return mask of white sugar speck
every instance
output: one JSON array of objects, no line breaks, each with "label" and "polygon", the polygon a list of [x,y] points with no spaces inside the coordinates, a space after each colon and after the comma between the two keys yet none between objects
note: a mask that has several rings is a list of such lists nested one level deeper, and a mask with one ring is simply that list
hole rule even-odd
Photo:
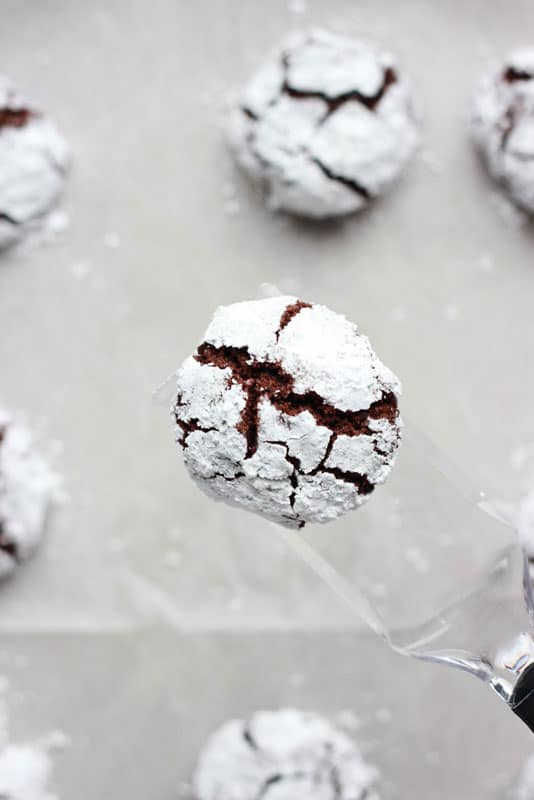
[{"label": "white sugar speck", "polygon": [[387,519],[388,523],[393,529],[397,530],[401,528],[402,524],[402,516],[398,511],[394,511],[389,514]]},{"label": "white sugar speck", "polygon": [[513,450],[509,457],[509,461],[511,468],[517,471],[524,469],[527,463],[529,454],[527,449],[524,445],[520,445]]},{"label": "white sugar speck", "polygon": [[61,209],[56,209],[48,214],[45,221],[47,232],[53,236],[65,232],[69,227],[70,223],[70,219],[67,213]]},{"label": "white sugar speck", "polygon": [[429,563],[427,558],[419,548],[412,546],[405,549],[405,557],[408,562],[417,572],[422,573],[428,572],[429,568]]},{"label": "white sugar speck", "polygon": [[490,273],[495,271],[495,264],[493,256],[490,254],[485,254],[481,256],[478,262],[478,267],[481,273]]},{"label": "white sugar speck", "polygon": [[263,282],[258,288],[257,296],[261,298],[278,297],[282,295],[282,293],[278,287],[274,284],[266,282]]},{"label": "white sugar speck", "polygon": [[243,598],[239,595],[235,595],[227,602],[227,609],[231,612],[236,613],[242,610],[243,606]]},{"label": "white sugar speck", "polygon": [[111,537],[107,542],[107,548],[110,552],[115,553],[122,553],[125,549],[125,544],[124,540],[119,537]]},{"label": "white sugar speck", "polygon": [[307,0],[288,0],[288,11],[293,14],[300,15],[304,14],[307,10]]},{"label": "white sugar speck", "polygon": [[235,216],[239,215],[241,208],[239,202],[235,199],[227,199],[224,204],[224,210],[227,215],[231,217],[235,217]]},{"label": "white sugar speck", "polygon": [[174,568],[180,565],[183,560],[183,556],[179,552],[174,550],[170,550],[165,553],[164,558],[164,562],[167,567]]},{"label": "white sugar speck", "polygon": [[70,271],[73,277],[78,280],[84,280],[88,276],[91,271],[92,267],[90,263],[86,261],[80,261],[73,263],[70,267]]},{"label": "white sugar speck", "polygon": [[458,306],[453,303],[449,303],[445,306],[443,311],[445,319],[449,321],[455,321],[459,315],[459,311]]},{"label": "white sugar speck", "polygon": [[376,720],[382,724],[390,724],[393,718],[392,712],[387,708],[383,707],[376,710]]},{"label": "white sugar speck", "polygon": [[390,317],[393,322],[404,322],[407,318],[407,312],[405,308],[401,306],[397,306],[392,309]]},{"label": "white sugar speck", "polygon": [[70,746],[71,741],[68,735],[63,731],[59,729],[53,730],[43,738],[43,746],[50,751],[61,751]]},{"label": "white sugar speck", "polygon": [[172,542],[176,542],[180,541],[183,537],[182,530],[178,527],[173,525],[167,532],[167,536],[168,540]]},{"label": "white sugar speck", "polygon": [[345,710],[338,712],[335,716],[335,722],[346,730],[350,731],[354,731],[358,728],[360,724],[358,718],[352,710]]},{"label": "white sugar speck", "polygon": [[425,165],[429,168],[429,170],[435,174],[443,174],[445,170],[445,166],[443,161],[432,149],[428,148],[424,148],[421,152],[421,159]]},{"label": "white sugar speck", "polygon": [[376,598],[383,598],[387,596],[387,588],[386,584],[379,582],[375,582],[370,588],[372,595]]}]

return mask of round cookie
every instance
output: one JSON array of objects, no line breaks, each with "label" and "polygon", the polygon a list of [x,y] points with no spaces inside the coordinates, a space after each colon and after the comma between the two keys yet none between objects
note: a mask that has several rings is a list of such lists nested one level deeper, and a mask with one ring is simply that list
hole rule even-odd
[{"label": "round cookie", "polygon": [[313,713],[287,709],[272,712],[259,712],[253,715],[250,721],[232,720],[225,723],[212,735],[200,756],[193,782],[195,797],[200,800],[293,800],[300,797],[309,800],[378,800],[374,787],[378,771],[365,763],[354,742],[325,719]]},{"label": "round cookie", "polygon": [[43,536],[47,512],[58,487],[58,478],[50,469],[44,460],[35,452],[31,435],[26,427],[13,421],[8,414],[0,409],[0,580],[12,574],[20,562],[30,557],[39,545]]},{"label": "round cookie", "polygon": [[392,372],[383,365],[356,326],[324,306],[302,302],[294,297],[277,297],[219,307],[196,353],[185,360],[177,375],[177,398],[174,410],[177,437],[189,474],[207,495],[261,515],[290,528],[302,527],[306,522],[326,523],[366,502],[376,485],[384,481],[392,468],[400,439],[400,421],[398,411],[399,382]]},{"label": "round cookie", "polygon": [[227,139],[238,163],[250,177],[264,189],[269,207],[305,217],[324,218],[343,215],[362,209],[373,198],[383,193],[399,175],[414,151],[418,138],[410,88],[399,72],[394,58],[388,53],[376,50],[367,43],[320,31],[292,35],[282,50],[255,75],[232,108],[227,123]]},{"label": "round cookie", "polygon": [[27,103],[15,90],[7,78],[0,76],[0,250],[20,241],[29,228],[35,227],[54,206],[62,190],[69,161],[69,152],[65,141],[50,121],[38,111],[30,107]]},{"label": "round cookie", "polygon": [[500,65],[482,78],[475,95],[472,122],[472,133],[474,141],[484,160],[491,176],[503,185],[515,203],[530,213],[534,213],[534,48],[527,48],[514,52]]}]

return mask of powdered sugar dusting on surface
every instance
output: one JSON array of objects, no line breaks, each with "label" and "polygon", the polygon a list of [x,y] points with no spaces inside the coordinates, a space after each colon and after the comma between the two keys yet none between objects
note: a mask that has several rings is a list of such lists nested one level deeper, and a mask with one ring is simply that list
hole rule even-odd
[{"label": "powdered sugar dusting on surface", "polygon": [[176,431],[191,476],[208,495],[255,512],[288,527],[300,527],[307,522],[327,522],[363,504],[376,485],[383,482],[391,470],[401,436],[397,405],[400,385],[395,375],[380,362],[366,337],[359,333],[356,326],[323,306],[306,303],[287,295],[218,308],[195,355],[186,360],[177,374]]},{"label": "powdered sugar dusting on surface", "polygon": [[[472,124],[473,139],[485,159],[490,174],[504,186],[516,203],[530,213],[534,213],[534,48],[526,48],[512,52],[504,62],[491,69],[481,80],[475,96]],[[502,214],[505,219],[512,219],[512,214]]]},{"label": "powdered sugar dusting on surface", "polygon": [[19,562],[31,556],[40,543],[43,536],[47,513],[53,500],[57,498],[60,486],[60,478],[35,450],[32,435],[28,428],[20,422],[14,421],[8,413],[0,409],[0,579],[7,577],[15,570]]},{"label": "powdered sugar dusting on surface", "polygon": [[26,101],[14,88],[7,78],[0,76],[0,249],[13,245],[25,237],[28,230],[34,231],[55,204],[62,190],[70,159],[68,146],[53,124],[42,114],[29,107]]},{"label": "powdered sugar dusting on surface", "polygon": [[384,192],[398,176],[415,149],[418,139],[410,88],[400,75],[394,58],[388,53],[380,51],[363,42],[321,31],[292,34],[278,54],[258,71],[234,105],[227,122],[227,138],[239,164],[253,179],[265,188],[269,207],[315,218],[343,215],[363,208],[374,197]]},{"label": "powdered sugar dusting on surface", "polygon": [[200,800],[247,800],[260,797],[269,800],[291,800],[298,796],[310,800],[378,800],[375,785],[378,775],[376,768],[365,763],[354,741],[346,734],[317,714],[290,709],[258,712],[248,721],[232,720],[225,723],[211,736],[200,756],[193,783],[196,797]]}]

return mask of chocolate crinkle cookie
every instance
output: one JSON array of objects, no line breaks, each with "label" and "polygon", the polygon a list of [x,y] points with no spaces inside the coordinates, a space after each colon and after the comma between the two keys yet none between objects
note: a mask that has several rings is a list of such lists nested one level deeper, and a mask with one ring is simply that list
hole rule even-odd
[{"label": "chocolate crinkle cookie", "polygon": [[69,163],[69,151],[66,143],[53,124],[40,112],[31,107],[16,91],[7,78],[0,76],[0,250],[6,248],[22,239],[28,230],[38,226],[55,204],[63,188]]},{"label": "chocolate crinkle cookie", "polygon": [[227,137],[237,161],[247,174],[264,189],[269,207],[300,216],[315,218],[335,217],[356,211],[367,205],[371,199],[383,193],[399,175],[415,149],[418,138],[417,124],[414,117],[411,91],[390,54],[375,49],[367,43],[320,31],[292,35],[282,50],[255,75],[231,109],[227,125]]},{"label": "chocolate crinkle cookie", "polygon": [[39,545],[43,537],[47,513],[52,502],[56,498],[59,488],[59,479],[46,462],[35,450],[31,433],[23,424],[16,422],[5,412],[0,409],[0,580],[11,575],[22,561],[30,557]]},{"label": "chocolate crinkle cookie", "polygon": [[475,94],[472,127],[474,141],[482,155],[491,176],[502,184],[516,204],[534,214],[534,47],[514,51],[504,62],[483,77]]},{"label": "chocolate crinkle cookie", "polygon": [[531,800],[534,796],[534,756],[530,756],[525,762],[522,768],[516,784],[507,797],[510,800]]},{"label": "chocolate crinkle cookie", "polygon": [[248,721],[232,720],[225,723],[211,736],[200,756],[193,783],[196,800],[294,800],[299,797],[308,800],[379,800],[374,787],[377,779],[377,769],[365,763],[355,743],[344,733],[336,728],[327,720],[317,714],[289,709],[258,712]]},{"label": "chocolate crinkle cookie", "polygon": [[400,439],[400,422],[398,408],[399,382],[392,372],[383,365],[356,326],[328,308],[287,296],[220,306],[195,354],[185,360],[177,375],[177,397],[174,409],[177,437],[190,475],[207,495],[254,512],[290,528],[302,527],[306,522],[328,522],[366,502],[376,485],[384,481],[392,468]]}]

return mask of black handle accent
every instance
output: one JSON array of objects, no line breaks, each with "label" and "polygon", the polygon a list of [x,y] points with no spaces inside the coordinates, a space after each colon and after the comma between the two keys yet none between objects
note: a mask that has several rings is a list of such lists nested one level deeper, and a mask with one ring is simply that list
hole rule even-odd
[{"label": "black handle accent", "polygon": [[514,688],[509,704],[512,711],[534,732],[534,664],[530,664],[523,672]]}]

